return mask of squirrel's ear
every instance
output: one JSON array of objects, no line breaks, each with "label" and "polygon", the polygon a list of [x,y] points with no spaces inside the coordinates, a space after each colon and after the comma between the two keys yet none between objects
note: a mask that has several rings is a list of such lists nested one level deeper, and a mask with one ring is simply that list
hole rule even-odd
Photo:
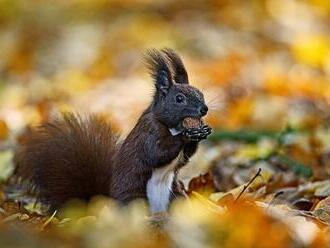
[{"label": "squirrel's ear", "polygon": [[161,51],[166,55],[166,57],[172,66],[174,73],[174,81],[179,84],[189,84],[187,71],[186,70],[181,59],[175,52],[175,51],[169,48],[166,48]]},{"label": "squirrel's ear", "polygon": [[146,63],[151,75],[154,80],[156,88],[156,90],[160,92],[165,96],[168,92],[173,83],[172,80],[171,72],[168,65],[166,60],[163,56],[158,50],[152,49],[147,51],[145,58]]}]

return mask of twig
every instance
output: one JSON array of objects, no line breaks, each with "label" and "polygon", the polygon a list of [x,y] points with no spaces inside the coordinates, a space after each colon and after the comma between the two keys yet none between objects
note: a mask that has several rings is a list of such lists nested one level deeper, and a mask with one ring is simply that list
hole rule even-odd
[{"label": "twig", "polygon": [[244,186],[243,190],[242,190],[235,200],[234,202],[235,204],[246,190],[258,176],[260,176],[261,171],[262,171],[260,167],[257,172],[253,178],[245,185]]},{"label": "twig", "polygon": [[50,217],[42,226],[42,230],[50,223],[55,216],[57,212],[57,210],[55,210],[53,214],[52,213],[52,217],[51,215]]}]

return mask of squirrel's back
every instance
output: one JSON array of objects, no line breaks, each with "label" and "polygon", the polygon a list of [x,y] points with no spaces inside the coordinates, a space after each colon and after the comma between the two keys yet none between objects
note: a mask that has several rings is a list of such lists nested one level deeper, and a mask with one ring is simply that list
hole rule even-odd
[{"label": "squirrel's back", "polygon": [[56,209],[65,203],[69,199],[76,198],[87,200],[96,195],[109,195],[109,188],[113,161],[113,157],[116,151],[117,137],[112,131],[109,124],[105,122],[102,118],[93,115],[83,118],[81,116],[72,114],[65,114],[60,118],[53,120],[34,129],[23,138],[16,154],[15,161],[17,165],[16,170],[17,175],[30,182],[37,191],[39,200],[50,205],[52,209]]}]

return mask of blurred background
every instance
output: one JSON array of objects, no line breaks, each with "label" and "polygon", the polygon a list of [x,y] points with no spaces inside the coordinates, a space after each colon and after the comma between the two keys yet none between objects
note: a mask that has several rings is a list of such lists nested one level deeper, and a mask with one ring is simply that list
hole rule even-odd
[{"label": "blurred background", "polygon": [[152,83],[142,62],[143,53],[149,48],[171,47],[176,50],[183,58],[190,76],[191,83],[205,90],[212,111],[208,119],[213,127],[224,129],[240,129],[245,127],[259,129],[280,129],[289,123],[296,126],[313,125],[320,119],[328,116],[330,93],[329,2],[325,0],[310,0],[302,1],[290,0],[216,1],[195,1],[101,0],[39,1],[1,0],[0,5],[0,121],[12,132],[19,131],[27,125],[45,120],[52,111],[102,112],[109,116],[111,121],[117,122],[120,129],[126,130],[130,128],[151,97]]},{"label": "blurred background", "polygon": [[[100,113],[113,124],[116,129],[125,135],[132,127],[152,96],[153,84],[143,63],[143,55],[147,48],[173,48],[182,56],[188,72],[190,83],[202,89],[205,94],[211,110],[206,120],[215,130],[210,142],[201,148],[201,155],[197,155],[194,163],[203,171],[213,170],[215,181],[214,191],[227,191],[245,183],[260,165],[272,176],[278,172],[293,174],[275,187],[280,188],[288,185],[298,187],[300,183],[300,176],[314,176],[312,181],[329,179],[330,137],[330,2],[326,0],[171,0],[61,0],[55,1],[33,0],[0,0],[0,176],[2,184],[8,179],[13,169],[12,161],[15,144],[26,130],[63,111],[72,111],[82,113]],[[268,159],[285,146],[276,162]],[[3,207],[6,219],[14,213]],[[315,201],[314,195],[310,200],[310,211]],[[189,170],[183,178],[188,178],[194,170]],[[176,237],[180,245],[184,239]],[[256,160],[264,162],[256,164]],[[326,180],[325,187],[330,183]]]}]

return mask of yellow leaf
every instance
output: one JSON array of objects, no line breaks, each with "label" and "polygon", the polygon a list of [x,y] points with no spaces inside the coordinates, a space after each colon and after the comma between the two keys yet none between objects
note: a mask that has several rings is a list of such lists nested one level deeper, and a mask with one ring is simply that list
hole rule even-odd
[{"label": "yellow leaf", "polygon": [[5,121],[1,120],[0,121],[0,140],[4,140],[8,138],[9,132],[9,130],[7,125]]},{"label": "yellow leaf", "polygon": [[292,46],[292,51],[295,57],[300,61],[309,65],[317,67],[323,67],[330,55],[330,37],[323,35],[301,35],[297,37]]},{"label": "yellow leaf", "polygon": [[204,205],[208,210],[220,213],[222,213],[224,209],[219,206],[205,197],[198,193],[194,191],[192,191],[192,196],[196,197],[194,198],[196,199]]}]

